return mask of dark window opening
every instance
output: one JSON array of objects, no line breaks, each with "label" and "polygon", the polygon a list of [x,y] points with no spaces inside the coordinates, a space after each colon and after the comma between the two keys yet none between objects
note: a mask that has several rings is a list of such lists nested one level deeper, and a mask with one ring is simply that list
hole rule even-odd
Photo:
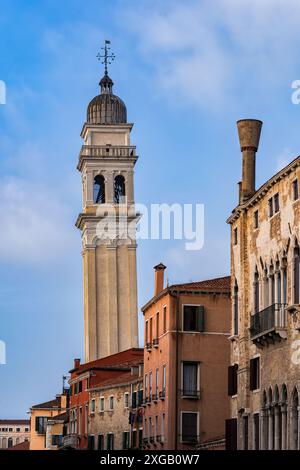
[{"label": "dark window opening", "polygon": [[295,304],[299,304],[299,286],[299,274],[300,268],[299,270],[300,261],[300,257],[299,246],[297,245],[294,250],[294,302]]},{"label": "dark window opening", "polygon": [[100,434],[99,436],[98,434],[98,450],[104,450],[104,435]]},{"label": "dark window opening", "polygon": [[251,391],[256,390],[260,388],[260,359],[258,356],[257,358],[251,359],[250,362],[250,389]]},{"label": "dark window opening", "polygon": [[248,416],[243,416],[243,450],[248,450],[249,432],[248,420]]},{"label": "dark window opening", "polygon": [[124,176],[120,175],[119,175],[115,177],[114,188],[114,201],[116,204],[120,204],[125,203],[125,180]]},{"label": "dark window opening", "polygon": [[197,441],[197,425],[198,417],[197,413],[193,413],[185,412],[183,413],[182,414],[182,441],[191,443]]},{"label": "dark window opening", "polygon": [[35,431],[39,434],[46,434],[47,419],[49,418],[45,417],[41,417],[41,416],[35,418]]},{"label": "dark window opening", "polygon": [[297,179],[293,181],[293,199],[294,201],[298,199],[299,197],[299,190],[298,185],[298,181]]},{"label": "dark window opening", "polygon": [[110,434],[112,433],[108,434],[107,435],[107,450],[114,450],[114,434]]},{"label": "dark window opening", "polygon": [[105,181],[103,175],[97,175],[94,180],[94,203],[98,204],[102,204],[105,203]]},{"label": "dark window opening", "polygon": [[183,323],[184,323],[183,327],[184,331],[192,331],[203,332],[204,330],[204,307],[202,306],[191,306],[185,305],[184,308],[184,319]]},{"label": "dark window opening", "polygon": [[228,394],[229,396],[233,396],[237,394],[238,384],[238,374],[237,376],[238,370],[238,364],[234,364],[233,366],[229,366],[228,369]]},{"label": "dark window opening", "polygon": [[269,213],[269,217],[272,217],[273,215],[273,200],[271,197],[268,201]]},{"label": "dark window opening", "polygon": [[233,235],[233,241],[234,245],[237,245],[238,241],[238,233],[237,228],[234,228]]},{"label": "dark window opening", "polygon": [[238,299],[238,286],[237,281],[235,281],[234,290],[233,303],[234,301],[234,329],[233,333],[234,335],[238,335],[238,314],[239,310]]},{"label": "dark window opening", "polygon": [[277,192],[274,196],[274,211],[275,213],[279,212],[279,195]]},{"label": "dark window opening", "polygon": [[257,209],[254,213],[254,228],[257,229],[259,224],[259,214]]},{"label": "dark window opening", "polygon": [[183,374],[182,395],[184,396],[195,397],[199,394],[198,387],[198,374],[199,364],[196,362],[184,362],[183,365]]}]

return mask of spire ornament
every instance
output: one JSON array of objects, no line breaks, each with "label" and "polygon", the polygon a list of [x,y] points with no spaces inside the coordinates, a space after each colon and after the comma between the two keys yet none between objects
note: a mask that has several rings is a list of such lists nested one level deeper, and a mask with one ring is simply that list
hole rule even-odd
[{"label": "spire ornament", "polygon": [[105,40],[105,44],[103,48],[102,46],[101,49],[103,52],[104,53],[98,53],[97,56],[98,60],[105,66],[105,76],[109,75],[108,74],[108,65],[110,65],[115,59],[115,54],[112,52],[110,47],[111,41],[107,40]]}]

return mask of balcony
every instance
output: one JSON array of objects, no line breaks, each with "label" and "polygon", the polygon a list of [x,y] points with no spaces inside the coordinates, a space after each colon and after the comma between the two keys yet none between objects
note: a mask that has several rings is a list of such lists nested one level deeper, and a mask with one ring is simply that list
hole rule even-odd
[{"label": "balcony", "polygon": [[143,444],[144,446],[148,446],[149,444],[149,438],[148,437],[144,437],[143,440]]},{"label": "balcony", "polygon": [[269,344],[273,344],[278,341],[287,337],[287,319],[286,304],[280,304],[276,303],[255,314],[251,317],[250,336],[252,341],[259,347],[263,347]]},{"label": "balcony", "polygon": [[156,350],[159,346],[159,339],[158,338],[154,338],[153,341],[153,348],[156,348]]},{"label": "balcony", "polygon": [[149,352],[151,352],[152,348],[152,343],[146,343],[146,350]]},{"label": "balcony", "polygon": [[164,436],[162,435],[157,435],[156,437],[156,441],[162,445],[164,444]]},{"label": "balcony", "polygon": [[164,389],[160,391],[159,394],[159,398],[162,400],[166,399],[165,398],[166,393],[165,389]]},{"label": "balcony", "polygon": [[200,400],[200,390],[192,389],[182,389],[184,390],[180,390],[181,398],[192,399]]},{"label": "balcony", "polygon": [[150,438],[150,442],[152,445],[155,441],[155,440],[154,436],[151,436]]},{"label": "balcony", "polygon": [[70,447],[74,448],[77,447],[78,443],[78,435],[76,434],[69,434],[63,437],[63,447]]},{"label": "balcony", "polygon": [[136,146],[95,146],[83,145],[81,151],[81,156],[96,157],[136,157]]}]

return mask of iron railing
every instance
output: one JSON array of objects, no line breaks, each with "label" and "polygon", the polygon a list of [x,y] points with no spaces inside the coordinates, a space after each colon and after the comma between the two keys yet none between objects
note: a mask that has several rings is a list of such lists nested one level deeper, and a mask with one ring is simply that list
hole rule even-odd
[{"label": "iron railing", "polygon": [[251,316],[251,321],[250,332],[251,338],[261,335],[270,331],[277,328],[282,329],[286,328],[287,324],[287,314],[285,309],[287,304],[276,303]]}]

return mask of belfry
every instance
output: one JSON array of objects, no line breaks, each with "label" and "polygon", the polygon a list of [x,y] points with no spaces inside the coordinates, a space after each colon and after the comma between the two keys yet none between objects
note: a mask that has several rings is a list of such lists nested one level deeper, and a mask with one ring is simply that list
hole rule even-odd
[{"label": "belfry", "polygon": [[110,52],[109,41],[106,41],[102,58],[105,65],[105,73],[100,82],[101,92],[88,105],[87,118],[81,133],[83,144],[79,157],[78,169],[81,173],[83,190],[83,208],[77,219],[76,226],[82,231],[83,257],[84,304],[85,363],[138,346],[137,280],[136,267],[136,247],[135,234],[138,217],[135,211],[134,196],[134,167],[137,160],[136,147],[130,144],[130,135],[133,125],[127,122],[127,111],[124,102],[117,96],[113,94],[113,82],[108,75],[107,66],[114,57]]}]

